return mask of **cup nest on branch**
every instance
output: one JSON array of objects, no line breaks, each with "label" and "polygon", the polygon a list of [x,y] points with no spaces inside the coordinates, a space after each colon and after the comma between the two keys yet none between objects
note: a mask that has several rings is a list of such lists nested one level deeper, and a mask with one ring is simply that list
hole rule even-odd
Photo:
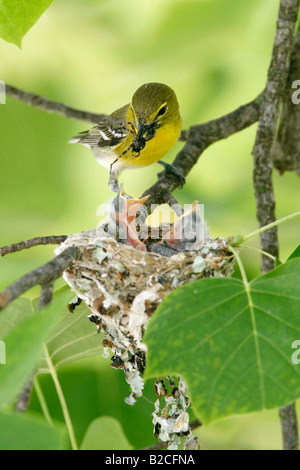
[{"label": "cup nest on branch", "polygon": [[[74,244],[80,251],[80,256],[71,267],[63,272],[64,279],[76,294],[79,300],[83,300],[92,313],[88,317],[104,334],[104,356],[108,357],[112,350],[111,366],[124,371],[126,380],[131,387],[131,395],[124,400],[129,404],[134,404],[136,397],[141,396],[144,385],[142,376],[144,371],[147,351],[142,339],[149,320],[162,300],[176,288],[196,280],[209,277],[229,277],[232,271],[233,260],[225,238],[212,239],[199,215],[199,206],[196,202],[174,224],[164,223],[157,227],[151,227],[142,223],[137,224],[137,213],[142,214],[144,199],[128,199],[123,195],[119,195],[111,206],[110,220],[96,229],[69,236],[56,250],[56,255]],[[186,414],[185,407],[180,406],[169,418],[178,424],[182,413]],[[168,442],[172,441],[172,431],[164,426],[164,435]],[[163,426],[156,406],[154,421],[156,425]],[[178,397],[177,391],[177,403],[188,403],[187,397]],[[188,433],[188,424],[181,430],[184,435]]]}]

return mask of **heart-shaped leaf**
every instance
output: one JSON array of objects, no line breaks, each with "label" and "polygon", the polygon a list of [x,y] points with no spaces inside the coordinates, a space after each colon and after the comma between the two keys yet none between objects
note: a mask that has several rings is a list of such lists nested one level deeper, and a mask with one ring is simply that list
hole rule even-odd
[{"label": "heart-shaped leaf", "polygon": [[148,348],[146,377],[170,375],[180,375],[186,380],[193,408],[203,421],[210,421],[225,416],[268,408],[280,407],[300,397],[300,366],[292,363],[292,343],[300,337],[300,259],[296,258],[278,267],[272,271],[245,284],[240,279],[203,279],[182,287],[170,294],[161,304],[150,321],[144,339]]}]

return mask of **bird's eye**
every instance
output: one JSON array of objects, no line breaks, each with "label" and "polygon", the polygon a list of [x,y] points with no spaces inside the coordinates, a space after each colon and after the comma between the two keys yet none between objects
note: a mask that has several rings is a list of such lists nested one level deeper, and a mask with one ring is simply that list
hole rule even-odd
[{"label": "bird's eye", "polygon": [[167,105],[165,103],[165,105],[161,107],[157,115],[157,117],[162,116],[166,113],[167,109]]}]

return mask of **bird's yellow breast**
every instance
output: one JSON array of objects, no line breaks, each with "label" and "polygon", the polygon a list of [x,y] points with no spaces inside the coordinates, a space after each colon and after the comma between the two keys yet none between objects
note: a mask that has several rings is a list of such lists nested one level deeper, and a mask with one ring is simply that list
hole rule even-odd
[{"label": "bird's yellow breast", "polygon": [[[151,140],[147,141],[145,147],[140,152],[138,156],[131,149],[120,158],[120,163],[125,167],[143,167],[154,163],[163,158],[166,154],[175,144],[179,137],[181,129],[181,118],[179,118],[157,129],[154,136]],[[118,146],[118,152],[124,152],[128,146],[128,138],[127,141]],[[129,144],[134,140],[133,136]]]}]

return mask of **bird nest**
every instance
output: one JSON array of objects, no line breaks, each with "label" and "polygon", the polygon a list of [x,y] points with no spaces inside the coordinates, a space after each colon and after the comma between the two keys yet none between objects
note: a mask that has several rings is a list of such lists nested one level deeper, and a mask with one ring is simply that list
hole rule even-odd
[{"label": "bird nest", "polygon": [[[144,385],[142,376],[145,368],[147,347],[142,341],[149,320],[162,300],[171,292],[181,286],[202,278],[215,277],[229,277],[232,271],[232,256],[229,252],[226,238],[212,238],[206,233],[205,239],[195,249],[183,252],[170,250],[161,242],[174,226],[165,223],[157,229],[159,240],[147,239],[147,246],[144,237],[150,228],[146,226],[140,226],[136,236],[144,241],[142,249],[140,240],[135,246],[111,237],[106,223],[96,229],[69,236],[56,250],[56,254],[75,244],[80,250],[80,255],[71,268],[64,271],[64,278],[79,299],[84,301],[90,311],[89,320],[96,324],[98,329],[104,332],[104,357],[111,355],[111,366],[124,371],[126,380],[131,387],[131,395],[124,400],[129,404],[134,404],[136,397],[141,396]],[[171,399],[173,412],[164,424],[165,418],[159,415],[159,407],[156,403],[153,423],[159,428],[163,427],[164,440],[175,442],[174,438],[181,432],[186,434],[188,430],[186,407],[188,402],[186,390],[181,379],[181,387],[176,387],[176,394],[172,391],[165,394],[166,406],[162,415],[166,416],[166,408]],[[158,398],[162,396],[160,392],[161,386],[157,382],[156,389]],[[174,411],[175,394],[177,397],[177,415]],[[183,422],[183,428],[178,432],[178,422]],[[174,430],[168,425],[172,422]],[[161,250],[156,249],[161,245]]]}]

